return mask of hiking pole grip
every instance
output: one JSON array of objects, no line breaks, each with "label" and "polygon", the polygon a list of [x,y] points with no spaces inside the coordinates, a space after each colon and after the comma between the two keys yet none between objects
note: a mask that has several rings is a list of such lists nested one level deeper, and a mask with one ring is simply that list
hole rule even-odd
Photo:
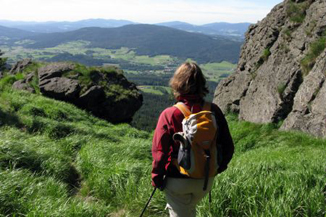
[{"label": "hiking pole grip", "polygon": [[151,195],[144,208],[140,216],[141,217],[142,217],[144,213],[152,198],[157,188],[155,186],[154,190],[153,190]]}]

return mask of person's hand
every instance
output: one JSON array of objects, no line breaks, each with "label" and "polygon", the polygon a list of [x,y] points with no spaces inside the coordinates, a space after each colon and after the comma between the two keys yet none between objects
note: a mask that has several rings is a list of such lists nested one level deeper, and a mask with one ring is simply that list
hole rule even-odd
[{"label": "person's hand", "polygon": [[152,179],[152,186],[154,186],[154,187],[159,189],[159,190],[163,191],[166,185],[167,180],[165,175],[161,177],[158,176],[154,179]]},{"label": "person's hand", "polygon": [[167,179],[164,175],[162,182],[162,184],[161,185],[157,187],[160,191],[163,191],[165,188],[167,183]]}]

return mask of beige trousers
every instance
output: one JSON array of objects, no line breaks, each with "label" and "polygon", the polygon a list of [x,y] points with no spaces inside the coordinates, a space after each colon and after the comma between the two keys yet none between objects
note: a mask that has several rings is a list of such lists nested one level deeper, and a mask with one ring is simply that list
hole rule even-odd
[{"label": "beige trousers", "polygon": [[205,195],[211,190],[214,178],[209,178],[208,185],[206,191],[203,191],[204,179],[189,179],[173,178],[169,177],[164,191],[166,196],[167,204],[166,208],[169,210],[170,217],[196,217],[196,206]]}]

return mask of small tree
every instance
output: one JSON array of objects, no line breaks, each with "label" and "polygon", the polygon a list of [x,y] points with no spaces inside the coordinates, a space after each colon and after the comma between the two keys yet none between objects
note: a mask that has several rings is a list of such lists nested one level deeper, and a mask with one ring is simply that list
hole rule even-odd
[{"label": "small tree", "polygon": [[2,55],[4,54],[0,49],[0,71],[4,70],[6,65],[7,58],[3,58]]}]

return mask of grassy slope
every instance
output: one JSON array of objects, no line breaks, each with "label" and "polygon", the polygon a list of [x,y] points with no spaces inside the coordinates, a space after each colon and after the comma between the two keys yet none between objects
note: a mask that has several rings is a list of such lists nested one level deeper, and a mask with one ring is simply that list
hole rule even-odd
[{"label": "grassy slope", "polygon": [[[0,93],[0,216],[13,215],[44,216],[138,216],[152,190],[150,183],[151,155],[150,156],[151,134],[137,130],[126,125],[113,125],[93,117],[71,105],[23,92],[5,90]],[[325,199],[323,194],[325,181],[326,142],[298,133],[278,132],[273,125],[258,125],[237,121],[235,117],[229,116],[229,123],[236,146],[236,153],[227,171],[217,177],[212,194],[214,200],[209,213],[207,197],[199,206],[198,216],[325,216]],[[164,198],[162,192],[157,192],[146,213],[147,216],[164,216]]]}]

